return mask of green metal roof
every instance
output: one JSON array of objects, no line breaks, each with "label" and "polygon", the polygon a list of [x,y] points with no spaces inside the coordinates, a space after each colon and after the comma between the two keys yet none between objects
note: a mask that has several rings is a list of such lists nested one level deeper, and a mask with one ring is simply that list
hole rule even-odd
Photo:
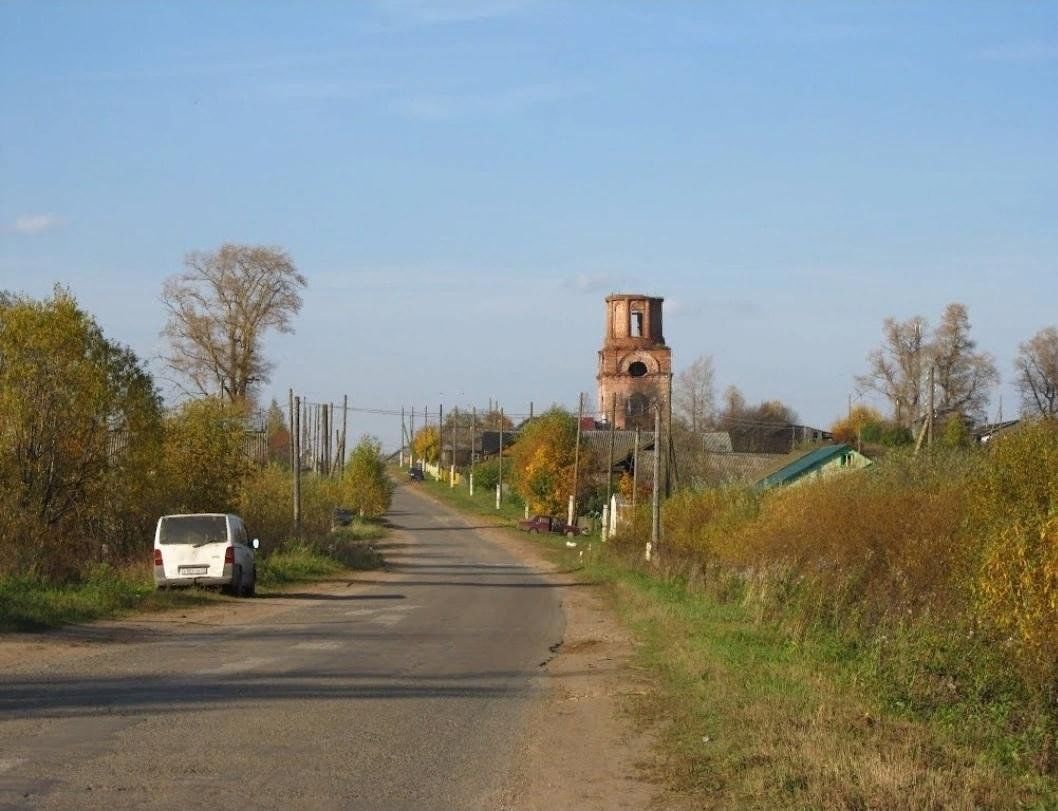
[{"label": "green metal roof", "polygon": [[800,477],[815,468],[842,454],[853,452],[852,446],[846,444],[838,444],[816,448],[789,462],[758,481],[757,487],[766,488],[788,483]]}]

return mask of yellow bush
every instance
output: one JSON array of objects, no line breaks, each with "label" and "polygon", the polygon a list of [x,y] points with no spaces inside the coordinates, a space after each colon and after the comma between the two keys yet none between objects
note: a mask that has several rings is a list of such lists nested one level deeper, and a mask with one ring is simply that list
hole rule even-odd
[{"label": "yellow bush", "polygon": [[1035,686],[1048,689],[1058,680],[1058,558],[1058,516],[1053,516],[1039,527],[1016,523],[998,532],[987,551],[981,573],[980,590],[982,611],[1008,635],[1016,650],[1016,660]]}]

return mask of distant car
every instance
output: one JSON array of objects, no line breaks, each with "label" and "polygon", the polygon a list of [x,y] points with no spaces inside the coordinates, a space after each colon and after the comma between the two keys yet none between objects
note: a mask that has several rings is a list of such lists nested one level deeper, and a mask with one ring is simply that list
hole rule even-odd
[{"label": "distant car", "polygon": [[245,525],[237,514],[198,514],[169,515],[159,518],[154,541],[154,582],[157,589],[193,586],[219,586],[233,596],[254,597],[256,584],[255,550],[259,548],[259,539],[249,540]]},{"label": "distant car", "polygon": [[580,528],[569,524],[556,517],[544,515],[534,515],[530,519],[518,521],[518,528],[529,533],[538,533],[545,532],[555,534],[570,536],[583,534]]},{"label": "distant car", "polygon": [[424,476],[423,469],[420,467],[414,466],[409,469],[409,476],[410,480],[417,481],[424,481]]}]

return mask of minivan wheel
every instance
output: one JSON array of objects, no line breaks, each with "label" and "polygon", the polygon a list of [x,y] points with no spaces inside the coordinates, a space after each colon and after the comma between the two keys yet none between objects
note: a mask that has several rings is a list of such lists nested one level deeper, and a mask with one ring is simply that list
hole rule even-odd
[{"label": "minivan wheel", "polygon": [[234,567],[230,583],[223,589],[226,593],[234,597],[239,597],[241,592],[241,571],[240,567]]},{"label": "minivan wheel", "polygon": [[250,581],[245,587],[243,592],[243,596],[249,598],[255,597],[256,591],[256,568],[254,567]]}]

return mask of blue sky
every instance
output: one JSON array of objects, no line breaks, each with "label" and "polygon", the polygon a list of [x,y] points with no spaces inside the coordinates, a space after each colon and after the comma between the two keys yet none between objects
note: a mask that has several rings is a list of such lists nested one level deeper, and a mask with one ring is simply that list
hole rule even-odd
[{"label": "blue sky", "polygon": [[[995,353],[1004,377],[1004,413],[1015,411],[1010,365],[1018,343],[1058,318],[1058,3],[520,2],[516,0],[384,0],[356,3],[0,2],[0,287],[44,296],[56,282],[68,285],[112,337],[133,347],[160,372],[161,286],[189,250],[214,248],[226,241],[282,245],[310,282],[295,334],[268,341],[277,366],[270,394],[293,386],[315,400],[341,397],[367,408],[500,402],[515,413],[592,391],[607,292],[631,290],[666,296],[666,333],[678,369],[704,352],[713,355],[720,384],[737,383],[750,399],[781,398],[811,423],[826,424],[841,413],[886,315],[937,317],[949,300],[967,303],[981,347]],[[394,421],[363,415],[353,427],[396,439]]]}]

